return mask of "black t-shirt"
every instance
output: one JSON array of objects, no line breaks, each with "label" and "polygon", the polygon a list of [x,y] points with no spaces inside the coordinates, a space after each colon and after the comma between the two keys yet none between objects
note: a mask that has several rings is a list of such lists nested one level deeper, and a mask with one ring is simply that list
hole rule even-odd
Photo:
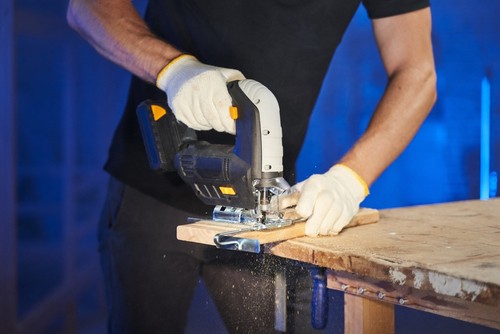
[{"label": "black t-shirt", "polygon": [[[302,146],[311,113],[333,54],[359,5],[362,1],[370,18],[386,17],[429,7],[429,0],[317,0],[311,1],[293,0],[149,0],[145,19],[154,33],[183,51],[195,55],[202,63],[238,69],[247,77],[261,82],[275,94],[279,102],[283,134],[285,179],[292,185],[295,181],[295,162]],[[125,111],[114,136],[105,169],[119,180],[167,203],[197,213],[203,213],[209,210],[180,179],[176,173],[160,174],[151,170],[148,164],[135,113],[138,104],[147,99],[165,99],[165,93],[133,76]],[[200,138],[216,143],[232,143],[232,136],[211,131],[199,132]]]}]

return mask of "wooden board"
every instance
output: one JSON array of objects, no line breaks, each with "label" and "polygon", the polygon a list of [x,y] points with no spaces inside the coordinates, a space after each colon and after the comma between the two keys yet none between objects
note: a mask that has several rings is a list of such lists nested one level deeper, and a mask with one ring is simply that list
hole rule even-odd
[{"label": "wooden board", "polygon": [[435,205],[419,206],[387,210],[381,210],[379,223],[346,230],[337,236],[315,238],[303,237],[265,247],[267,252],[283,257],[314,264],[331,269],[329,276],[329,287],[355,294],[362,290],[364,297],[376,299],[380,291],[385,301],[404,305],[500,329],[500,198],[487,201],[465,201]]},{"label": "wooden board", "polygon": [[[231,231],[241,229],[241,226],[235,226],[235,224],[226,224],[210,221],[201,221],[199,222],[177,226],[177,240],[188,241],[210,245],[214,245],[213,238],[218,233]],[[235,236],[246,238],[259,240],[260,244],[265,244],[277,242],[305,236],[305,223],[297,223],[290,226],[282,228],[264,231],[256,231],[239,233]],[[346,227],[346,228],[374,223],[379,220],[379,213],[376,209],[362,208]]]}]

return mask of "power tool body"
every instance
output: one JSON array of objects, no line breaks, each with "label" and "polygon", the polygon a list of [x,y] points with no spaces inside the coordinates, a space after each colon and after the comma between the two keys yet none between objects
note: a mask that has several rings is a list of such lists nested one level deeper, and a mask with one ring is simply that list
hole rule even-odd
[{"label": "power tool body", "polygon": [[[295,220],[286,218],[279,210],[279,196],[290,188],[283,176],[282,156],[283,158],[282,134],[278,102],[270,90],[257,81],[246,79],[228,83],[227,87],[232,100],[231,117],[236,120],[236,136],[234,145],[214,144],[198,140],[196,132],[176,120],[175,116],[168,108],[166,101],[143,101],[136,110],[150,166],[160,172],[169,172],[176,171],[202,201],[206,204],[215,206],[211,219],[218,222],[232,223],[239,228],[234,231],[217,234],[213,240],[218,248],[260,252],[260,246],[257,240],[241,238],[234,236],[242,231],[271,229],[291,225]],[[192,222],[202,218],[190,218]]]}]

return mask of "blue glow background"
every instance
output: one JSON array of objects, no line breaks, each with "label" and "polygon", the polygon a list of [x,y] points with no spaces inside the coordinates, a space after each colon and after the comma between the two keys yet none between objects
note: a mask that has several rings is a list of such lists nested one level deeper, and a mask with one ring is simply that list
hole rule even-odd
[{"label": "blue glow background", "polygon": [[[84,228],[97,220],[105,190],[106,176],[101,169],[112,133],[124,105],[129,75],[103,59],[65,25],[66,0],[16,0],[16,47],[17,160],[20,313],[24,314],[37,301],[60,282],[63,273],[61,267],[65,246],[62,238],[63,222],[69,220]],[[434,31],[433,38],[438,78],[438,100],[431,114],[410,146],[373,186],[364,206],[384,208],[479,198],[479,176],[481,79],[487,74],[491,81],[491,171],[500,171],[500,119],[499,88],[500,25],[498,19],[500,2],[493,0],[437,0],[432,2]],[[335,57],[315,109],[306,141],[298,163],[299,179],[326,171],[350,146],[366,127],[374,107],[383,91],[386,78],[372,36],[370,23],[362,8],[355,17]],[[457,321],[397,308],[397,330],[402,333],[415,332],[491,333],[496,332]],[[78,244],[80,259],[95,259],[95,238],[92,230]],[[342,316],[341,304],[337,303],[335,318]],[[89,294],[90,304],[95,299]]]}]

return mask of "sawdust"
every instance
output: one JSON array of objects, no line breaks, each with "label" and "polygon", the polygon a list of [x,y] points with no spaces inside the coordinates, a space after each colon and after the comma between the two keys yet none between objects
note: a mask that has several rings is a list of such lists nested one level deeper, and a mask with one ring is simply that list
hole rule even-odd
[{"label": "sawdust", "polygon": [[[230,320],[223,316],[224,320],[230,332],[254,333],[269,332],[269,328],[274,328],[275,322],[275,311],[276,301],[275,297],[276,273],[283,273],[286,277],[286,291],[284,297],[286,301],[286,312],[291,319],[296,319],[296,322],[302,321],[310,329],[310,315],[311,279],[308,268],[302,264],[297,263],[289,264],[291,262],[265,254],[237,256],[238,260],[235,265],[234,272],[237,277],[236,282],[228,282],[226,290],[219,291],[219,298],[214,298],[223,303],[222,307],[232,307],[238,311],[230,315]],[[288,327],[297,325],[287,323]]]}]

